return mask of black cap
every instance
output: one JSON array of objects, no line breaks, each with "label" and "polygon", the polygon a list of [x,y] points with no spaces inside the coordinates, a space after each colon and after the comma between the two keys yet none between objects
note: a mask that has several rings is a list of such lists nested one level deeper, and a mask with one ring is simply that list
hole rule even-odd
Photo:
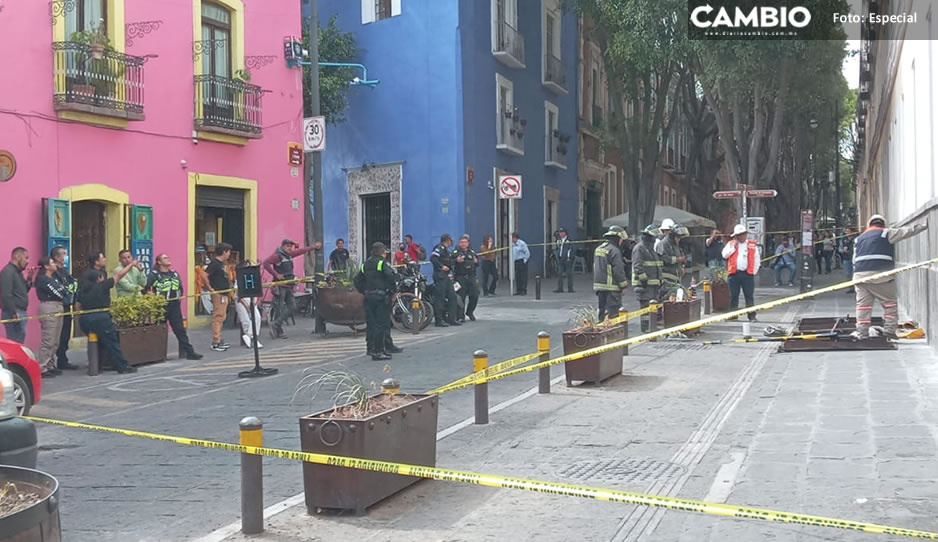
[{"label": "black cap", "polygon": [[562,227],[557,230],[558,233],[567,233],[567,230],[564,228]]}]

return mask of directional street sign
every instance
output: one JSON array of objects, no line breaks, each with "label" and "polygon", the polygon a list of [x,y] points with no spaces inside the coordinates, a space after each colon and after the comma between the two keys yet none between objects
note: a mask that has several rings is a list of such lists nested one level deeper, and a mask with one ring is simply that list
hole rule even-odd
[{"label": "directional street sign", "polygon": [[773,189],[760,189],[756,190],[747,190],[746,195],[750,198],[773,198],[777,196],[777,191]]},{"label": "directional street sign", "polygon": [[717,191],[712,194],[715,199],[731,199],[738,198],[742,196],[742,190],[728,190],[726,191]]},{"label": "directional street sign", "polygon": [[519,175],[501,175],[499,179],[498,187],[500,199],[520,199],[522,192],[522,177]]}]

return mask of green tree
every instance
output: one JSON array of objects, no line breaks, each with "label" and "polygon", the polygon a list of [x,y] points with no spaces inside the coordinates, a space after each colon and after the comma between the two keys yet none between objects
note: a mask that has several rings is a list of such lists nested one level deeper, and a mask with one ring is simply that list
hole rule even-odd
[{"label": "green tree", "polygon": [[[350,82],[357,74],[355,68],[319,67],[320,87],[320,109],[327,122],[332,124],[344,121],[348,102],[347,94]],[[343,32],[336,24],[336,16],[332,16],[325,27],[320,27],[318,34],[319,62],[353,62],[357,59],[358,49],[353,34],[349,32]],[[311,116],[311,89],[304,84],[304,116]],[[303,34],[304,47],[309,50],[309,34],[308,27],[304,25]],[[309,81],[309,71],[313,66],[303,66],[304,81]]]},{"label": "green tree", "polygon": [[686,2],[682,0],[570,0],[580,14],[592,21],[591,33],[603,50],[611,105],[610,121],[604,129],[606,144],[615,146],[621,153],[628,180],[626,190],[629,206],[629,231],[635,232],[653,221],[664,154],[679,111],[681,94],[678,90],[682,57],[686,48]]}]

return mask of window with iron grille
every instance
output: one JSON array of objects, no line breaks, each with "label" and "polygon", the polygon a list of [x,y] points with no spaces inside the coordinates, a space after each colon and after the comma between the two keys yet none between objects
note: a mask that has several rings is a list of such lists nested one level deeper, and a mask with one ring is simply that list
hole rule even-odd
[{"label": "window with iron grille", "polygon": [[375,20],[381,20],[389,18],[392,16],[391,11],[391,0],[375,0]]}]

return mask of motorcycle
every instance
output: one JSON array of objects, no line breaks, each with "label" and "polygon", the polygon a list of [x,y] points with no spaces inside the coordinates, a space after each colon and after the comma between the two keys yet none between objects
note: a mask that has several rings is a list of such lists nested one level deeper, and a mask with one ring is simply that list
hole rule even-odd
[{"label": "motorcycle", "polygon": [[434,318],[434,310],[426,277],[420,271],[420,263],[408,262],[400,274],[396,291],[391,298],[391,321],[395,328],[401,331],[411,332],[425,329]]}]

